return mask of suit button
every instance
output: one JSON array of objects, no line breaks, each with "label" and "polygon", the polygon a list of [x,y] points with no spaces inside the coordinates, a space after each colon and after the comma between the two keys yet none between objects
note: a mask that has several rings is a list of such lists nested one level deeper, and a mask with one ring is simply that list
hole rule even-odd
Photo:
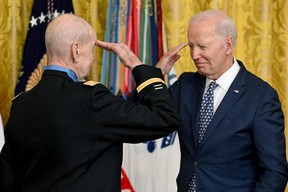
[{"label": "suit button", "polygon": [[194,161],[194,165],[197,166],[198,165],[198,161]]}]

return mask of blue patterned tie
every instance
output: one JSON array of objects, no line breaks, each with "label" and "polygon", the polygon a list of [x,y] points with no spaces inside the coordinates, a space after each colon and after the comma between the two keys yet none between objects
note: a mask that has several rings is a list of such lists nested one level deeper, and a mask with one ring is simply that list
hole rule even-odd
[{"label": "blue patterned tie", "polygon": [[[199,124],[199,132],[198,143],[201,143],[202,140],[206,131],[206,129],[210,122],[213,116],[214,106],[214,92],[215,88],[219,85],[214,81],[212,81],[209,85],[207,90],[204,95],[202,99],[201,107],[200,111]],[[191,179],[191,180],[188,186],[187,187],[187,192],[196,192],[196,177],[194,172]]]},{"label": "blue patterned tie", "polygon": [[213,81],[209,84],[208,88],[203,97],[201,105],[199,121],[199,132],[198,143],[201,143],[202,140],[206,131],[206,129],[210,122],[213,116],[214,106],[214,91],[218,85],[215,81]]}]

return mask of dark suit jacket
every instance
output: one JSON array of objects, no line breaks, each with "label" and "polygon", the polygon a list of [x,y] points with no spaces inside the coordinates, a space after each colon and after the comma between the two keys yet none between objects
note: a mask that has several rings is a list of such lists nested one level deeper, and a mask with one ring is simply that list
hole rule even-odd
[{"label": "dark suit jacket", "polygon": [[[41,80],[32,90],[24,93],[14,99],[9,120],[5,129],[5,136],[6,142],[0,156],[0,191],[43,192],[110,192],[120,191],[120,175],[122,159],[122,142],[137,143],[162,137],[175,130],[179,125],[177,110],[173,105],[173,101],[165,85],[159,82],[145,83],[143,89],[139,94],[142,105],[125,102],[122,97],[114,96],[107,88],[100,84],[90,86],[80,82],[75,83],[63,72],[46,70]],[[161,70],[145,65],[134,68],[133,73],[138,86],[150,78],[163,78]]]},{"label": "dark suit jacket", "polygon": [[181,126],[178,131],[179,135],[181,151],[181,162],[180,171],[177,179],[178,191],[184,191],[189,182],[194,171],[197,179],[197,192],[269,192],[283,192],[287,182],[287,162],[285,152],[284,119],[279,100],[276,91],[265,82],[259,78],[248,72],[240,61],[238,61],[241,67],[240,71],[236,77],[214,115],[212,120],[207,128],[206,132],[201,144],[197,145],[198,137],[198,122],[200,105],[205,85],[205,77],[197,73],[185,73],[180,76],[178,80],[170,89],[181,117]]}]

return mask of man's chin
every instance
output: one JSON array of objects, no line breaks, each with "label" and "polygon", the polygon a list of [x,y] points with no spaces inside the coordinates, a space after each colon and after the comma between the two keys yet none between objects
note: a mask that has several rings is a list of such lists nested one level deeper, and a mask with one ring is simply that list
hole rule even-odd
[{"label": "man's chin", "polygon": [[199,67],[198,67],[197,66],[197,70],[199,74],[203,75],[207,75],[207,74],[204,69],[203,71],[203,68]]}]

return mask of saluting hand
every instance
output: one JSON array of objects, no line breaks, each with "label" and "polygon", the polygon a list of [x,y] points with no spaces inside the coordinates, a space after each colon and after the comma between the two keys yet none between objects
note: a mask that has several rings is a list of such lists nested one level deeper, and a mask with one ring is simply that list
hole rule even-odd
[{"label": "saluting hand", "polygon": [[100,47],[105,49],[106,50],[114,53],[117,54],[120,60],[123,64],[125,66],[128,68],[132,69],[131,70],[138,65],[141,65],[142,63],[139,59],[130,49],[126,44],[122,43],[118,43],[106,42],[98,40],[97,40],[95,44]]},{"label": "saluting hand", "polygon": [[163,75],[165,75],[169,73],[169,72],[172,68],[175,63],[175,62],[179,60],[180,56],[178,53],[186,46],[187,46],[187,43],[182,43],[165,53],[157,64],[156,67],[160,68],[162,72]]}]

